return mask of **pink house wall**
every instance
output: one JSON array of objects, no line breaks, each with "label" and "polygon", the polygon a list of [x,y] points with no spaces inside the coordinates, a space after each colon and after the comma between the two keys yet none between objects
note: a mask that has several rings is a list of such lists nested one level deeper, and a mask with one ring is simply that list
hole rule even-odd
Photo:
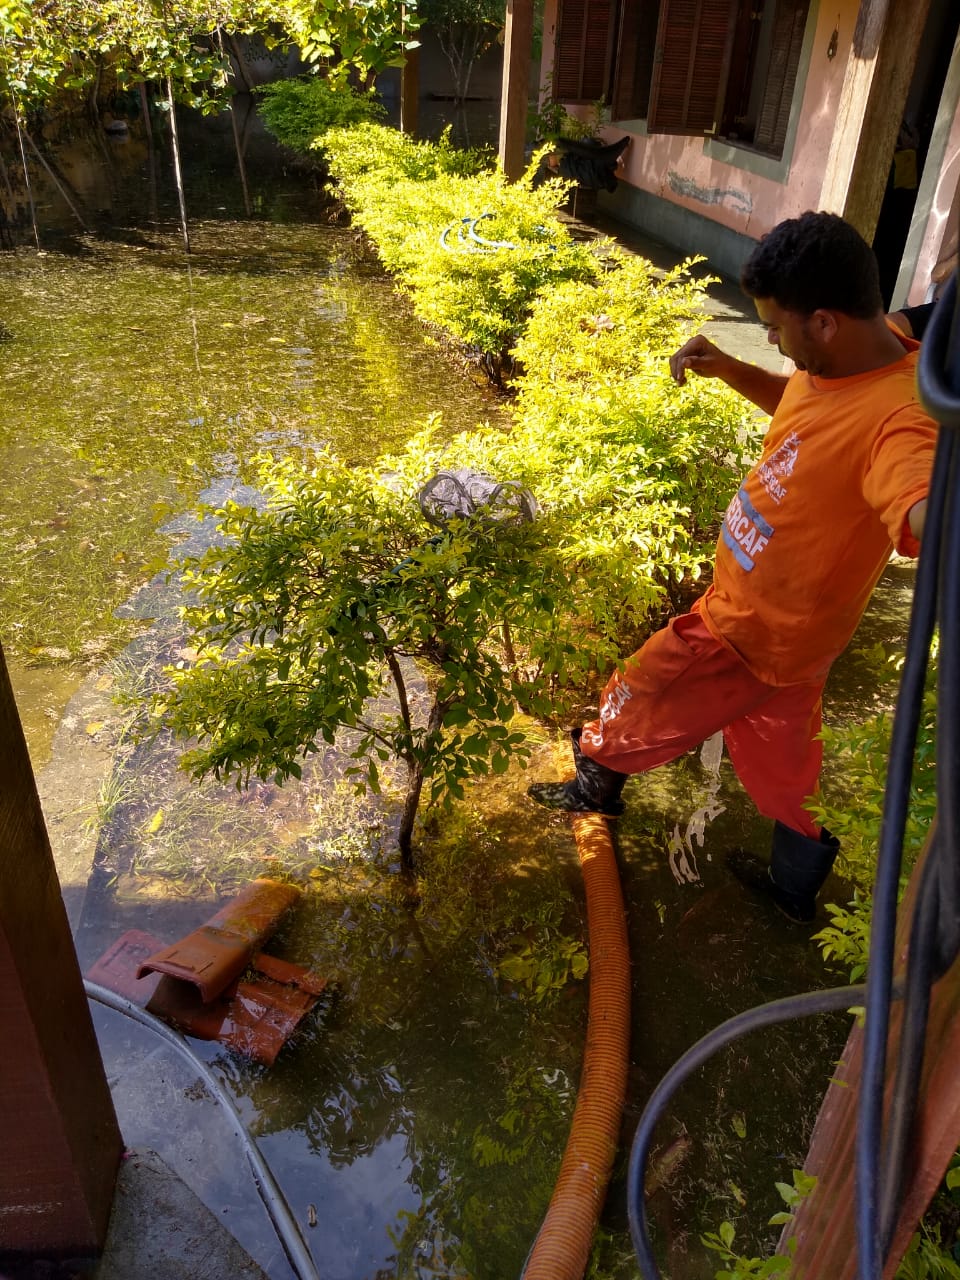
[{"label": "pink house wall", "polygon": [[[841,92],[860,0],[837,0],[819,7],[804,87],[802,108],[792,147],[789,136],[784,161],[779,164],[742,149],[738,150],[699,138],[664,135],[647,135],[639,122],[618,122],[604,128],[603,135],[607,141],[632,133],[633,141],[626,153],[623,180],[653,195],[691,211],[756,240],[779,221],[812,208],[818,208],[839,109]],[[542,84],[552,68],[558,0],[546,0]],[[834,27],[839,31],[836,56],[827,57]],[[711,153],[721,148],[729,153],[730,162]]]}]

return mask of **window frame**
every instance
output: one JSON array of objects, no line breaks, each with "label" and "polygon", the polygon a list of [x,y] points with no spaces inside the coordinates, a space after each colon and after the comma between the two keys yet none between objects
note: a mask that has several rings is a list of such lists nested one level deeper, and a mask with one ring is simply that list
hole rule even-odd
[{"label": "window frame", "polygon": [[[797,91],[812,3],[806,0],[712,0],[559,0],[555,50],[553,96],[558,102],[585,103],[603,99],[611,103],[613,119],[646,119],[646,133],[702,137],[776,162],[782,159]],[[761,44],[750,48],[745,23],[754,20],[753,4],[774,5],[769,54],[765,66],[748,66]],[[753,138],[736,137],[734,114],[754,92],[759,94]]]}]

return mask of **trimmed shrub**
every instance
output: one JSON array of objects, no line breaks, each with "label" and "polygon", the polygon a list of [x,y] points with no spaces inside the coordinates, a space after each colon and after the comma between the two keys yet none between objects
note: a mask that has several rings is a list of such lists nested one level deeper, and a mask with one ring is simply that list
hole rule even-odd
[{"label": "trimmed shrub", "polygon": [[542,507],[563,520],[561,551],[572,578],[590,577],[596,598],[606,601],[593,623],[613,641],[645,634],[653,628],[668,603],[675,608],[687,605],[711,559],[723,511],[737,479],[757,452],[764,423],[741,398],[716,381],[692,379],[681,389],[670,378],[667,359],[702,317],[706,280],[692,277],[689,262],[660,278],[646,260],[612,251],[603,277],[593,282],[564,282],[537,297],[523,335],[514,349],[524,372],[517,377],[512,432],[478,431],[449,445],[448,456],[495,475],[518,479],[533,491]]},{"label": "trimmed shrub", "polygon": [[[344,726],[356,733],[357,785],[377,789],[380,761],[405,765],[408,782],[399,842],[406,861],[412,859],[414,821],[423,786],[440,801],[461,797],[465,780],[524,756],[528,744],[509,723],[516,705],[543,717],[562,716],[594,671],[608,671],[625,639],[632,646],[659,622],[665,605],[689,600],[710,557],[726,500],[762,434],[755,411],[722,384],[694,378],[681,389],[670,380],[667,358],[701,317],[707,280],[693,278],[689,262],[662,277],[648,263],[611,246],[575,243],[551,210],[567,184],[511,184],[442,143],[417,143],[375,125],[324,137],[346,201],[423,317],[490,357],[521,360],[510,432],[484,426],[441,445],[434,424],[370,469],[351,468],[325,454],[306,466],[291,459],[263,464],[266,511],[229,506],[219,514],[226,543],[192,565],[188,579],[198,603],[187,612],[200,661],[172,675],[173,688],[157,700],[156,715],[178,734],[201,739],[185,762],[197,775],[298,777],[299,761]],[[456,521],[437,535],[415,502],[418,490],[436,472],[467,467],[527,487],[540,505],[536,521],[513,529],[479,518]],[[411,659],[425,671],[427,703],[405,692]],[[377,698],[392,680],[400,712],[376,709]]]},{"label": "trimmed shrub", "polygon": [[373,91],[360,92],[347,85],[332,87],[323,76],[312,74],[267,84],[258,90],[260,115],[268,129],[282,145],[319,162],[323,137],[329,129],[379,120],[385,116],[386,110]]},{"label": "trimmed shrub", "polygon": [[554,180],[533,191],[530,172],[525,180],[511,184],[479,156],[466,157],[450,146],[448,136],[438,144],[411,141],[392,129],[374,126],[358,130],[335,130],[325,137],[330,167],[356,224],[362,227],[402,289],[410,292],[415,312],[425,321],[447,332],[483,361],[497,382],[514,367],[509,353],[524,328],[535,298],[544,290],[568,279],[591,280],[602,270],[601,249],[576,242],[554,213],[569,184]]}]

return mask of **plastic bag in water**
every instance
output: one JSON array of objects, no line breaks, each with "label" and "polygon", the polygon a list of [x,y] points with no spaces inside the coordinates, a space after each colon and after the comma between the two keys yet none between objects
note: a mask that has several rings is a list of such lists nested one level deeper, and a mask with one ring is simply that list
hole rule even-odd
[{"label": "plastic bag in water", "polygon": [[478,517],[484,523],[519,525],[531,522],[537,514],[537,504],[531,493],[515,481],[498,481],[487,474],[467,469],[437,472],[420,490],[418,496],[420,508],[424,516],[431,524],[443,526],[452,518]]}]

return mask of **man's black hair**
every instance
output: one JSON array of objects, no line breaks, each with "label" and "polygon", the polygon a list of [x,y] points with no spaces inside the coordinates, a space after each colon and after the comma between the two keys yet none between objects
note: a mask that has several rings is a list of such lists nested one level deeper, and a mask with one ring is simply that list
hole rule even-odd
[{"label": "man's black hair", "polygon": [[859,319],[869,319],[884,310],[877,261],[873,251],[852,225],[837,215],[824,212],[806,212],[799,217],[781,222],[760,240],[741,271],[741,287],[751,298],[769,298],[785,309],[807,316],[819,309],[835,310]]}]

